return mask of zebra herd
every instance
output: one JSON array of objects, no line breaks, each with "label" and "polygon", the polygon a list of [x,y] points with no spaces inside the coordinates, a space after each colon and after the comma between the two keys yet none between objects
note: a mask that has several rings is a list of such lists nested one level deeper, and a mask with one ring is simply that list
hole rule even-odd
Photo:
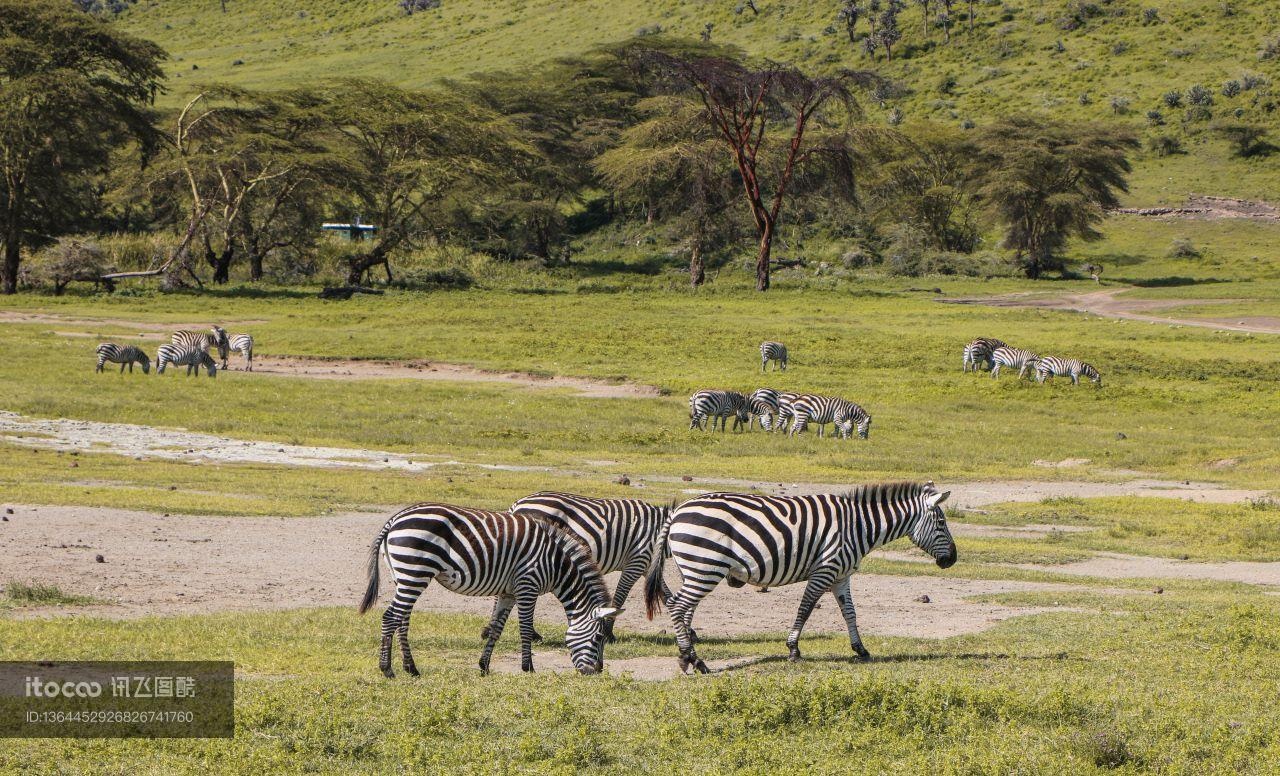
[{"label": "zebra herd", "polygon": [[1017,369],[1019,380],[1030,372],[1040,384],[1047,379],[1058,376],[1069,377],[1073,385],[1077,385],[1082,375],[1101,388],[1102,382],[1099,372],[1091,365],[1080,360],[1055,356],[1040,356],[1033,351],[1012,347],[1000,340],[992,338],[977,338],[966,345],[963,352],[962,369],[965,373],[972,369],[976,373],[985,362],[993,377],[998,379],[1001,369]]},{"label": "zebra herd", "polygon": [[[156,365],[158,374],[163,374],[168,365],[187,366],[187,376],[198,374],[202,367],[210,377],[215,377],[219,368],[216,361],[209,355],[209,348],[217,349],[221,362],[221,369],[226,370],[230,352],[242,353],[246,364],[246,371],[252,371],[254,340],[250,334],[228,335],[226,330],[218,326],[214,326],[207,332],[184,330],[174,332],[169,343],[160,345],[157,350]],[[151,361],[145,351],[133,345],[120,345],[113,343],[102,343],[96,350],[97,357],[96,372],[102,372],[107,362],[119,364],[121,373],[127,368],[132,373],[134,364],[138,364],[145,375],[150,372]]]},{"label": "zebra herd", "polygon": [[[665,605],[675,630],[680,670],[709,671],[696,652],[692,620],[697,606],[722,580],[732,587],[764,587],[806,582],[802,601],[786,641],[791,661],[800,660],[799,637],[818,600],[829,591],[836,598],[847,627],[852,651],[863,660],[870,656],[859,636],[849,580],[869,551],[905,536],[947,569],[958,557],[941,505],[948,497],[930,482],[864,485],[843,494],[778,497],[721,492],[700,495],[679,505],[657,506],[635,499],[603,499],[545,491],[516,501],[509,511],[499,512],[426,502],[397,512],[383,525],[370,550],[367,587],[358,609],[364,614],[378,599],[381,553],[395,581],[395,595],[382,616],[379,668],[390,679],[392,639],[398,638],[404,672],[418,676],[408,641],[410,614],[415,603],[432,581],[463,595],[497,597],[490,620],[482,632],[481,673],[487,675],[495,645],[513,608],[518,612],[522,671],[533,672],[534,610],[539,595],[552,592],[564,608],[568,623],[566,642],[574,668],[587,675],[604,670],[604,644],[615,641],[613,622],[620,615],[633,585],[643,576],[646,613],[650,619]],[[663,579],[666,558],[672,558],[683,581],[673,594]],[[602,574],[622,571],[617,588],[610,594]]]},{"label": "zebra herd", "polygon": [[855,429],[860,439],[868,438],[872,417],[859,405],[846,399],[830,396],[779,391],[769,388],[759,388],[748,396],[736,391],[716,390],[699,390],[689,398],[690,430],[697,428],[706,430],[708,418],[713,430],[718,425],[723,432],[729,417],[734,417],[733,430],[737,431],[744,426],[749,429],[758,421],[764,431],[785,431],[790,437],[802,432],[812,423],[818,426],[818,435],[823,437],[826,424],[833,424],[839,438],[849,438]]}]

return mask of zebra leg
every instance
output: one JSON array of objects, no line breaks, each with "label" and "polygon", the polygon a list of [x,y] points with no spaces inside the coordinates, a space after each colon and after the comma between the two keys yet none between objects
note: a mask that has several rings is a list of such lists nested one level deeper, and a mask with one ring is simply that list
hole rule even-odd
[{"label": "zebra leg", "polygon": [[678,591],[670,600],[669,611],[675,633],[679,655],[678,659],[681,671],[687,673],[691,667],[698,673],[709,673],[707,666],[696,654],[691,624],[694,612],[698,604],[718,583],[719,579],[701,580],[695,585],[686,580]]},{"label": "zebra leg", "polygon": [[483,676],[489,673],[491,655],[497,642],[501,635],[508,617],[516,602],[515,597],[500,595],[496,599],[493,613],[490,622],[483,631],[483,636],[486,641],[479,662],[479,667]]},{"label": "zebra leg", "polygon": [[[500,595],[495,601],[493,612],[491,614],[491,622],[482,628],[480,636],[482,640],[486,640],[490,638],[492,628],[500,609],[503,605],[503,600]],[[533,633],[533,641],[538,642],[543,641],[543,637],[535,630]],[[505,613],[502,618],[505,620],[507,615]],[[508,610],[512,604],[508,604],[507,606]],[[499,636],[501,631],[501,627],[499,627]],[[513,604],[515,599],[512,599]]]},{"label": "zebra leg", "polygon": [[1078,373],[1073,373],[1069,376],[1071,376],[1072,384],[1077,386],[1079,383],[1079,377]]},{"label": "zebra leg", "polygon": [[[623,569],[612,598],[612,607],[622,610],[633,585],[642,578],[650,565],[650,555],[643,555],[635,558]],[[615,643],[617,639],[613,631],[615,619],[611,618],[603,621],[603,629],[607,643]],[[670,595],[663,581],[663,597],[665,601]]]},{"label": "zebra leg", "polygon": [[998,379],[1001,366],[999,363],[995,363],[991,370],[991,375],[993,379]]},{"label": "zebra leg", "polygon": [[797,645],[804,626],[821,596],[831,589],[832,583],[832,572],[825,570],[819,570],[811,577],[806,586],[792,629],[789,634],[786,643],[789,650],[789,661],[794,662],[801,660],[801,653]]},{"label": "zebra leg", "polygon": [[521,667],[523,672],[533,672],[532,645],[536,634],[533,624],[534,612],[538,593],[527,586],[517,587],[516,596],[516,604],[518,611],[521,645]]},{"label": "zebra leg", "polygon": [[379,666],[383,674],[389,678],[394,678],[390,655],[393,635],[399,632],[404,670],[412,676],[419,675],[413,662],[408,641],[408,627],[412,608],[429,582],[428,578],[420,581],[416,580],[411,582],[398,580],[394,599],[384,612],[382,619],[381,644],[379,655]]},{"label": "zebra leg", "polygon": [[852,649],[861,661],[870,659],[870,654],[861,641],[856,622],[856,614],[850,591],[850,578],[846,577],[835,584],[831,591],[838,603],[847,627]]}]

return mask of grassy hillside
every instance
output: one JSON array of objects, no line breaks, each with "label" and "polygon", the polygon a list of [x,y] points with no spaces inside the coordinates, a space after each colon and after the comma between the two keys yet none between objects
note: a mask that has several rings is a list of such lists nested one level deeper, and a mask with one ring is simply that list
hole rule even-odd
[{"label": "grassy hillside", "polygon": [[[1189,190],[1261,198],[1277,188],[1272,163],[1231,159],[1225,145],[1205,132],[1208,121],[1182,123],[1186,109],[1162,105],[1162,94],[1200,84],[1213,92],[1213,118],[1235,118],[1280,127],[1280,111],[1268,112],[1269,90],[1266,84],[1224,97],[1222,84],[1249,74],[1280,82],[1280,57],[1260,58],[1265,42],[1280,35],[1280,5],[1264,0],[984,0],[977,7],[975,29],[969,31],[959,2],[952,43],[944,46],[940,30],[931,27],[926,38],[919,6],[912,2],[901,18],[904,35],[890,63],[881,54],[873,64],[834,18],[839,3],[829,0],[759,0],[760,14],[736,13],[734,0],[621,4],[590,0],[444,0],[442,8],[406,16],[393,0],[315,0],[304,2],[230,0],[224,15],[217,0],[150,0],[121,15],[118,22],[132,32],[159,41],[171,52],[169,102],[175,102],[200,82],[223,81],[259,88],[277,88],[352,75],[377,76],[415,87],[484,70],[519,68],[649,31],[696,39],[707,22],[713,24],[712,40],[739,45],[751,53],[822,70],[873,67],[907,85],[908,93],[869,107],[877,121],[896,106],[908,119],[981,124],[1012,111],[1039,111],[1067,117],[1126,121],[1148,134],[1169,133],[1181,137],[1191,156],[1143,159],[1133,199],[1142,204],[1179,201]],[[1167,125],[1148,128],[1147,110],[1160,109]],[[856,35],[867,34],[867,22],[861,21]],[[1155,21],[1143,12],[1155,8]]]}]

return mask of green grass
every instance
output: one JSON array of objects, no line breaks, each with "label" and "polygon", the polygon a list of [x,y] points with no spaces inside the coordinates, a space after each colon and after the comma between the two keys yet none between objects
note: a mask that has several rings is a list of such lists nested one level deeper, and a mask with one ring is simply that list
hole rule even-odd
[{"label": "green grass", "polygon": [[26,582],[10,578],[4,585],[3,593],[0,597],[0,610],[13,608],[30,607],[76,606],[89,604],[95,602],[92,597],[66,593],[57,586],[34,582]]},{"label": "green grass", "polygon": [[[1280,676],[1280,608],[1266,595],[1207,592],[1179,596],[1052,595],[1057,601],[1086,611],[1019,618],[980,634],[945,639],[867,638],[876,662],[853,665],[843,636],[813,636],[804,641],[806,661],[793,666],[781,661],[783,634],[725,641],[709,633],[702,650],[709,659],[766,658],[741,671],[656,684],[612,675],[589,678],[550,674],[479,677],[476,669],[478,618],[425,614],[415,616],[413,637],[422,679],[386,681],[375,671],[376,618],[337,609],[154,619],[138,621],[9,621],[0,633],[0,658],[231,658],[237,662],[237,733],[234,741],[12,741],[0,750],[0,768],[35,772],[135,771],[257,773],[281,769],[339,773],[388,771],[607,773],[668,770],[774,772],[779,768],[833,772],[1090,772],[1114,764],[1127,771],[1271,773],[1280,751],[1273,689]],[[675,662],[670,639],[629,636],[625,629],[609,660],[648,657]],[[544,623],[545,650],[562,650],[562,628]],[[1020,594],[996,598],[1009,603],[1039,600]],[[505,635],[498,651],[515,649],[513,635]]]}]

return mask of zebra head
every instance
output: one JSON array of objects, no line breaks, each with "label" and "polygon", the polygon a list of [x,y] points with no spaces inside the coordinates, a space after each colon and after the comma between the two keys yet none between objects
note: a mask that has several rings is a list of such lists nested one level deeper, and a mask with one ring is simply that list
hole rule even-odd
[{"label": "zebra head", "polygon": [[923,510],[918,514],[909,532],[910,538],[915,545],[933,557],[940,568],[947,569],[957,561],[957,549],[940,505],[950,495],[950,491],[938,492],[931,483],[927,483],[921,493]]},{"label": "zebra head", "polygon": [[1095,368],[1088,364],[1084,364],[1083,374],[1085,374],[1098,388],[1102,388],[1102,379],[1099,372]]},{"label": "zebra head", "polygon": [[580,674],[589,675],[601,672],[604,666],[603,652],[605,640],[604,622],[617,617],[624,610],[612,607],[596,606],[571,618],[566,631],[566,643],[569,649],[572,662]]},{"label": "zebra head", "polygon": [[871,416],[865,415],[863,419],[857,422],[857,429],[859,438],[866,440],[869,436],[869,431],[871,424]]},{"label": "zebra head", "polygon": [[150,358],[145,353],[141,353],[139,363],[144,374],[149,374],[151,363]]}]

